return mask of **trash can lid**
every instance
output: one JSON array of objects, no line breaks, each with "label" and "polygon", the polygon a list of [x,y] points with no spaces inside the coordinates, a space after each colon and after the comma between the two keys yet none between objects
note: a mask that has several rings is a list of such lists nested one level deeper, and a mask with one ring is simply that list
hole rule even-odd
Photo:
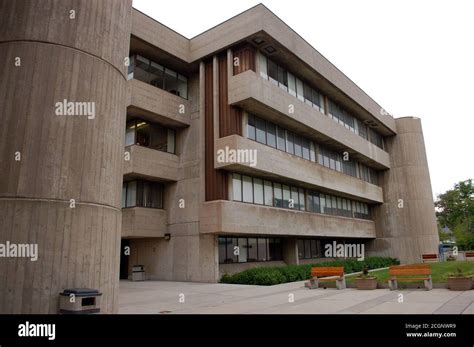
[{"label": "trash can lid", "polygon": [[94,295],[100,295],[99,290],[95,289],[87,288],[74,288],[70,289],[66,289],[60,294],[67,295],[73,294],[77,296]]}]

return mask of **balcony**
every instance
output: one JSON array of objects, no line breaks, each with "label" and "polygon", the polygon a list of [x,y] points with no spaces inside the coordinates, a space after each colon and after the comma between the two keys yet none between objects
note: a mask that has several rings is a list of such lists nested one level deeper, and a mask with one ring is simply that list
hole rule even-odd
[{"label": "balcony", "polygon": [[130,160],[125,160],[123,175],[129,177],[134,178],[143,178],[161,181],[177,181],[179,159],[177,155],[172,154],[136,145],[132,145],[125,147],[125,151],[130,153]]},{"label": "balcony", "polygon": [[[232,135],[216,140],[215,145],[216,152],[215,165],[215,169],[225,169],[230,171],[253,175],[257,175],[265,177],[269,179],[282,179],[289,183],[289,180],[302,184],[307,188],[319,190],[373,203],[383,203],[383,193],[382,188],[354,177],[339,172],[307,160],[242,137],[237,135]],[[226,162],[222,163],[217,161],[217,150],[226,148],[227,146],[229,150],[255,150],[257,154],[256,165],[252,167],[249,163],[232,163]]]},{"label": "balcony", "polygon": [[[248,111],[264,116],[269,120],[296,132],[314,139],[323,144],[328,142],[342,151],[347,150],[354,158],[363,163],[369,163],[379,169],[385,169],[390,168],[390,159],[388,153],[354,133],[331,120],[328,116],[292,96],[277,86],[259,76],[250,70],[229,78],[229,103],[239,106]],[[289,105],[294,105],[294,113],[289,114]]]},{"label": "balcony", "polygon": [[[151,122],[159,123],[165,126],[174,127],[188,127],[191,123],[191,106],[190,101],[141,81],[136,79],[132,79],[127,82],[129,86],[130,98],[127,113],[131,115],[137,115]],[[184,113],[179,113],[182,108]]]},{"label": "balcony", "polygon": [[126,208],[122,209],[122,238],[151,238],[164,237],[164,235],[167,231],[167,219],[165,210],[159,209],[136,207],[131,208]]},{"label": "balcony", "polygon": [[202,203],[200,213],[200,233],[205,234],[257,235],[325,237],[364,238],[376,238],[374,221],[325,215],[307,212],[290,210],[230,201],[220,200]]}]

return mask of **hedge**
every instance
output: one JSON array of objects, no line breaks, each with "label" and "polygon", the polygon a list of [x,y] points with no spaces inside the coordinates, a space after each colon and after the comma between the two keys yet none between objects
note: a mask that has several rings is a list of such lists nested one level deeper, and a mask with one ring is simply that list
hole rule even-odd
[{"label": "hedge", "polygon": [[366,265],[369,269],[376,269],[400,264],[399,260],[394,258],[382,257],[369,257],[361,261],[351,259],[330,261],[314,264],[294,265],[290,265],[278,267],[258,267],[245,270],[241,272],[230,275],[225,273],[219,282],[223,283],[257,285],[272,285],[305,280],[310,279],[311,267],[338,266],[343,266],[346,274],[356,272],[362,271]]}]

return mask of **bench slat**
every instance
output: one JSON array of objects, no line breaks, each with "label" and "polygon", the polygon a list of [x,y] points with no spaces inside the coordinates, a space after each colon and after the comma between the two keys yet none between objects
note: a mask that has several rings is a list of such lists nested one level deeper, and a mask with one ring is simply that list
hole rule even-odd
[{"label": "bench slat", "polygon": [[344,267],[313,267],[311,270],[311,276],[314,277],[322,277],[339,276],[343,276],[344,272]]}]

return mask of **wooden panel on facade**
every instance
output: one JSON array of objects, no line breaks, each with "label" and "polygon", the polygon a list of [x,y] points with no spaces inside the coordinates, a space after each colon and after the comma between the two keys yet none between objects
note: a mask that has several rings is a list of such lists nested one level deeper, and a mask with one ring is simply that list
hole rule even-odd
[{"label": "wooden panel on facade", "polygon": [[[233,67],[233,71],[234,75],[239,74],[248,70],[252,70],[255,71],[256,67],[255,61],[256,57],[256,53],[254,47],[248,44],[244,45],[234,49],[233,54],[234,58]],[[238,58],[238,65],[235,64],[235,58]]]},{"label": "wooden panel on facade", "polygon": [[205,117],[205,197],[206,201],[218,200],[227,198],[227,175],[225,171],[214,169],[214,123],[213,119],[214,115],[213,108],[213,65],[212,60],[205,63],[205,71],[204,75],[205,83],[204,109]]},{"label": "wooden panel on facade", "polygon": [[218,69],[219,77],[218,75],[219,93],[219,136],[224,137],[235,134],[240,135],[242,134],[242,111],[240,108],[229,105],[228,100],[228,80],[227,57],[225,53],[220,55],[218,61]]}]

